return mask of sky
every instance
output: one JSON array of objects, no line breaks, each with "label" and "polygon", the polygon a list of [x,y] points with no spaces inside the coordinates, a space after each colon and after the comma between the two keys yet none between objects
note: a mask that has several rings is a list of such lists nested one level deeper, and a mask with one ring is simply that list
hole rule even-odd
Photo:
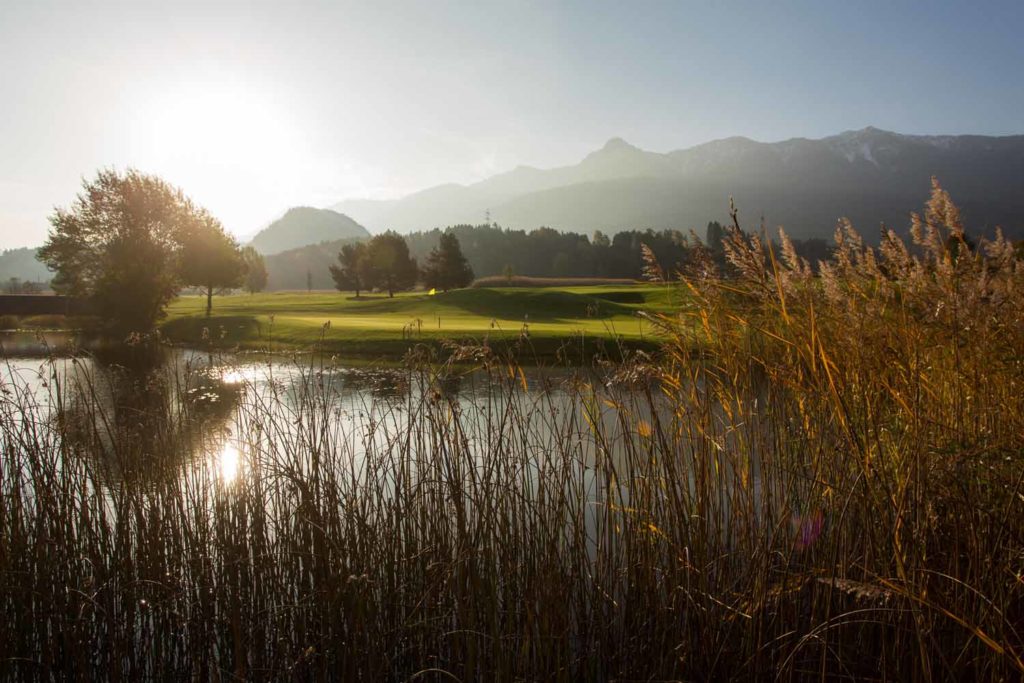
[{"label": "sky", "polygon": [[662,153],[737,134],[764,141],[823,136],[870,125],[907,134],[1024,134],[1024,2],[864,2],[524,2],[316,2],[240,3],[39,1],[0,0],[0,249],[43,244],[53,207],[70,205],[83,182],[102,168],[133,168],[165,178],[215,215],[235,235],[251,235],[294,205],[326,206],[348,198],[391,198],[447,182],[470,183],[521,165],[549,167],[575,163],[613,136]]}]

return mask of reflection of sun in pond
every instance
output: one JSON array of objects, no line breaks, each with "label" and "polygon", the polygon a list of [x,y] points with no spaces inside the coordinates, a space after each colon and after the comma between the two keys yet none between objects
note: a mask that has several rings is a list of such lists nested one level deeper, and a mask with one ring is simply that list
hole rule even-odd
[{"label": "reflection of sun in pond", "polygon": [[233,385],[242,384],[246,382],[251,382],[255,380],[257,372],[256,368],[225,368],[220,375],[220,379],[224,384]]},{"label": "reflection of sun in pond", "polygon": [[214,464],[217,474],[223,483],[228,484],[233,483],[239,475],[243,465],[240,451],[237,446],[227,441],[216,456],[216,460]]}]

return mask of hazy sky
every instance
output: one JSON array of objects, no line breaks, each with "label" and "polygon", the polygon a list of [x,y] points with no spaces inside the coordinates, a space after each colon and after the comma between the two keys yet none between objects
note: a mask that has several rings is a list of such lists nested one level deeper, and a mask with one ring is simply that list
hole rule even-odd
[{"label": "hazy sky", "polygon": [[734,134],[770,141],[796,136],[817,137],[870,125],[902,132],[1007,134],[1024,133],[1024,3],[850,2],[491,2],[237,3],[114,3],[0,0],[0,248],[41,244],[52,207],[70,204],[82,180],[101,167],[132,167],[161,175],[215,213],[236,234],[252,233],[294,204],[323,206],[351,197],[388,198],[444,182],[467,183],[522,164],[544,167],[573,163],[615,135],[646,149],[667,151]]}]

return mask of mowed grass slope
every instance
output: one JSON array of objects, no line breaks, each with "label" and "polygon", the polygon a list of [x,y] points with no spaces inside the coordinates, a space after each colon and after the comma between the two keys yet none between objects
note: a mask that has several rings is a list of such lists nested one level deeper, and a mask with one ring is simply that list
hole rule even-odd
[{"label": "mowed grass slope", "polygon": [[444,339],[504,342],[517,339],[526,331],[532,345],[546,353],[568,340],[611,341],[643,345],[656,341],[654,327],[636,314],[672,311],[677,306],[679,288],[663,285],[613,285],[546,288],[484,288],[456,290],[431,296],[423,292],[401,293],[392,298],[376,294],[356,298],[349,292],[285,292],[215,297],[212,317],[205,316],[205,297],[185,295],[171,304],[162,332],[173,341],[196,344],[208,343],[254,349],[305,349],[322,340],[324,349],[371,354],[395,354],[418,342],[437,343]]}]

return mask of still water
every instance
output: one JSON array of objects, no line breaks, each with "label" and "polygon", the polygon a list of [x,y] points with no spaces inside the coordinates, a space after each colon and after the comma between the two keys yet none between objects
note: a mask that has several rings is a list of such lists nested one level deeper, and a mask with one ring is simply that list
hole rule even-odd
[{"label": "still water", "polygon": [[[545,509],[536,501],[555,496],[574,517],[564,523],[585,533],[589,555],[643,505],[680,505],[706,511],[699,521],[731,544],[733,511],[745,505],[741,520],[777,524],[778,504],[761,495],[778,484],[764,484],[762,454],[779,451],[775,434],[763,426],[760,396],[724,406],[695,382],[686,411],[664,393],[641,366],[526,368],[502,363],[408,367],[358,366],[319,356],[275,357],[210,353],[163,347],[157,354],[95,349],[87,354],[12,355],[0,360],[0,441],[8,474],[24,469],[23,482],[60,481],[62,486],[85,486],[109,500],[108,510],[132,508],[115,504],[141,492],[157,503],[213,511],[236,500],[283,516],[318,495],[340,496],[330,504],[380,512],[416,496],[441,494],[469,508],[486,509],[474,496],[508,491],[529,510]],[[792,525],[799,531],[803,523],[799,514]]]},{"label": "still water", "polygon": [[571,453],[585,468],[593,466],[601,452],[611,456],[644,438],[657,411],[657,401],[639,400],[635,388],[616,392],[605,373],[594,369],[449,366],[417,369],[349,365],[335,359],[312,356],[278,357],[208,353],[185,349],[161,349],[158,354],[100,350],[74,355],[56,339],[47,339],[44,347],[8,337],[0,342],[15,352],[0,360],[1,407],[8,420],[25,422],[24,429],[60,431],[62,444],[89,454],[93,475],[111,487],[128,477],[184,476],[228,488],[256,468],[272,471],[284,460],[301,463],[302,475],[319,466],[344,466],[356,476],[368,457],[428,459],[439,445],[435,436],[453,428],[469,454],[483,458],[494,455],[513,438],[537,460]]}]

